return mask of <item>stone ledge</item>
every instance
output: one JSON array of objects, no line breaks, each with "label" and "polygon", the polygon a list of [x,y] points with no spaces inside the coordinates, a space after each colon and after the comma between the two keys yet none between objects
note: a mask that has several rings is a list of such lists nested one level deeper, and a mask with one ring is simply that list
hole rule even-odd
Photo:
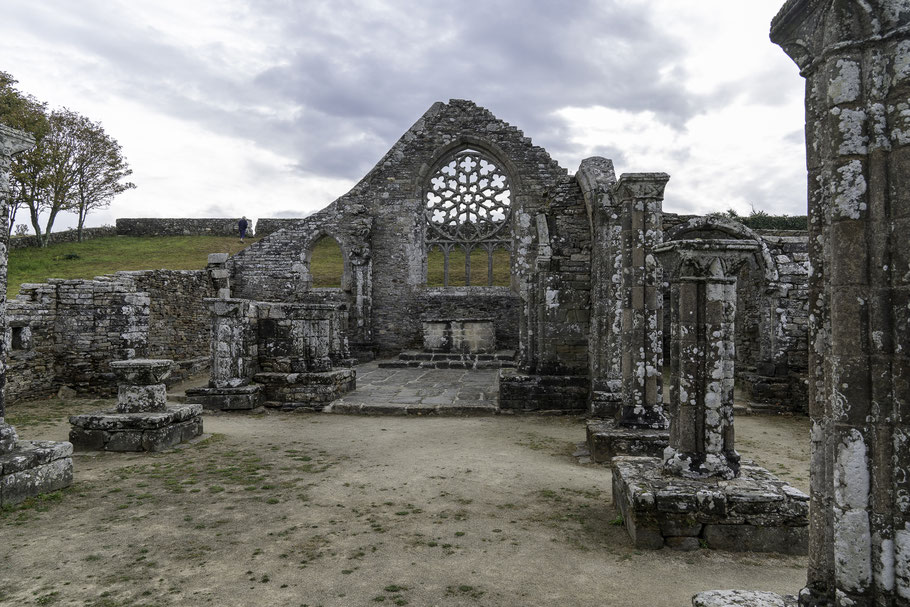
[{"label": "stone ledge", "polygon": [[593,461],[599,463],[608,463],[614,457],[624,455],[634,456],[661,457],[664,449],[669,445],[669,431],[625,428],[617,427],[614,420],[599,420],[589,422],[586,429],[587,433],[587,443]]},{"label": "stone ledge", "polygon": [[771,592],[735,590],[716,590],[699,593],[692,598],[692,607],[797,607],[798,603],[797,598],[791,595],[782,596]]},{"label": "stone ledge", "polygon": [[[667,474],[660,459],[626,456],[613,458],[613,499],[620,509],[628,533],[637,547],[655,549],[667,546],[688,550],[704,543],[710,548],[735,551],[778,552],[788,554],[807,554],[809,497],[777,478],[764,468],[749,464],[742,464],[740,476],[731,480],[709,479],[688,479]],[[678,538],[695,538],[699,540],[683,540]]]},{"label": "stone ledge", "polygon": [[120,413],[115,409],[73,416],[69,420],[71,425],[81,428],[92,430],[121,431],[136,430],[140,431],[156,429],[184,421],[200,415],[203,408],[200,404],[182,404],[178,405],[168,405],[166,411],[160,412],[136,413]]},{"label": "stone ledge", "polygon": [[323,372],[299,373],[260,373],[255,376],[254,380],[262,385],[266,406],[287,410],[302,409],[320,409],[356,388],[356,370],[349,368],[342,368]]},{"label": "stone ledge", "polygon": [[73,445],[67,442],[35,441],[19,441],[11,452],[0,456],[0,505],[9,505],[18,503],[30,497],[58,490],[68,486],[72,483],[73,469],[72,459]]},{"label": "stone ledge", "polygon": [[258,385],[247,385],[234,388],[199,388],[185,390],[186,402],[200,405],[207,410],[221,410],[225,411],[240,410],[253,410],[261,405],[261,395],[262,387]]},{"label": "stone ledge", "polygon": [[440,416],[484,416],[497,414],[500,410],[494,405],[461,405],[455,404],[447,405],[407,404],[383,403],[378,404],[362,403],[349,403],[339,400],[324,408],[324,412],[328,413],[362,415],[379,415],[402,416],[410,415],[419,416],[427,415]]}]

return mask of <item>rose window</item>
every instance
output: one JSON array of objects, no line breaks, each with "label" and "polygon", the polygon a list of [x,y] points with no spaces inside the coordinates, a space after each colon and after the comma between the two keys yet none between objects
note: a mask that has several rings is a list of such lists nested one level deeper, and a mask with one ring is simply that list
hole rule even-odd
[{"label": "rose window", "polygon": [[511,193],[507,177],[502,170],[482,154],[473,150],[466,150],[458,153],[431,178],[427,194],[426,209],[427,220],[433,234],[428,234],[428,238],[461,242],[477,242],[497,237],[509,217]]},{"label": "rose window", "polygon": [[494,266],[508,265],[508,252],[510,248],[511,233],[508,228],[511,209],[511,191],[507,174],[491,159],[479,151],[468,149],[456,153],[435,172],[427,183],[425,205],[427,228],[426,240],[428,253],[436,250],[442,253],[444,274],[442,284],[450,286],[450,260],[460,266],[464,258],[464,270],[453,268],[452,277],[459,284],[463,277],[465,285],[471,286],[471,260],[474,256],[475,279],[479,263],[486,267],[486,285],[494,286]]}]

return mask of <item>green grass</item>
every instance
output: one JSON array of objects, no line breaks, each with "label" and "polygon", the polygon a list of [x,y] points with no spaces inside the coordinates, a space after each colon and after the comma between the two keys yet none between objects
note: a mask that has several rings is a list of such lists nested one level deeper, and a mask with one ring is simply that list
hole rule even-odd
[{"label": "green grass", "polygon": [[[88,279],[122,270],[144,270],[159,269],[188,270],[205,268],[209,253],[237,253],[254,240],[241,244],[235,237],[189,236],[159,237],[119,237],[93,239],[82,243],[62,243],[43,248],[26,248],[10,250],[7,298],[15,297],[22,283],[41,283],[50,278],[75,279]],[[331,237],[324,237],[316,243],[311,255],[311,269],[314,288],[340,288],[344,265],[340,247]],[[510,286],[509,252],[498,249],[494,254],[494,286]],[[472,286],[487,286],[487,255],[485,251],[476,250],[471,253]],[[465,286],[465,253],[459,249],[450,254],[449,286]],[[427,286],[443,286],[443,254],[435,249],[429,254]]]},{"label": "green grass", "polygon": [[45,282],[48,278],[88,279],[122,270],[170,269],[175,270],[203,269],[206,265],[208,253],[226,253],[233,254],[241,250],[254,240],[241,243],[235,237],[189,236],[157,237],[118,237],[93,239],[80,243],[64,243],[51,245],[46,248],[28,248],[11,250],[9,254],[9,267],[7,297],[15,297],[21,284]]}]

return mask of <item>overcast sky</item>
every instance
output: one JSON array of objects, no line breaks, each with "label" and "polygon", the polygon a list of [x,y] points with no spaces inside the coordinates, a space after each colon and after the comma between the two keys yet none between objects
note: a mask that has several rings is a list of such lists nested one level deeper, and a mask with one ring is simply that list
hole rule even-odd
[{"label": "overcast sky", "polygon": [[[65,106],[96,120],[122,144],[137,186],[88,219],[90,225],[109,224],[117,217],[302,216],[325,206],[357,182],[433,102],[468,98],[521,129],[573,174],[584,157],[599,155],[613,159],[617,172],[662,171],[671,174],[664,209],[680,213],[759,209],[772,213],[806,213],[802,80],[795,65],[768,38],[769,24],[784,0],[488,0],[469,2],[422,0],[4,0],[0,28],[0,68],[18,78],[20,88],[55,107]],[[59,217],[59,227],[75,224],[73,215]]]}]

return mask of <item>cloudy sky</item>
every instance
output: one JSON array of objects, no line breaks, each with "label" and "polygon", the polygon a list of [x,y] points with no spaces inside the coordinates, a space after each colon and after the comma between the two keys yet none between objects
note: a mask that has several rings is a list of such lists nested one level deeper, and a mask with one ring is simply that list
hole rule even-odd
[{"label": "cloudy sky", "polygon": [[[319,209],[349,189],[434,101],[468,98],[521,129],[573,173],[584,157],[599,155],[613,159],[617,172],[662,171],[670,174],[665,210],[686,213],[733,209],[745,214],[752,208],[774,213],[805,214],[802,83],[795,65],[768,39],[769,23],[784,0],[486,0],[475,2],[406,0],[4,0],[0,30],[0,68],[19,79],[19,88],[56,107],[65,106],[98,121],[122,144],[138,186],[89,219],[90,226],[111,223],[117,217],[301,216]],[[58,226],[73,225],[73,216],[60,216]]]}]

